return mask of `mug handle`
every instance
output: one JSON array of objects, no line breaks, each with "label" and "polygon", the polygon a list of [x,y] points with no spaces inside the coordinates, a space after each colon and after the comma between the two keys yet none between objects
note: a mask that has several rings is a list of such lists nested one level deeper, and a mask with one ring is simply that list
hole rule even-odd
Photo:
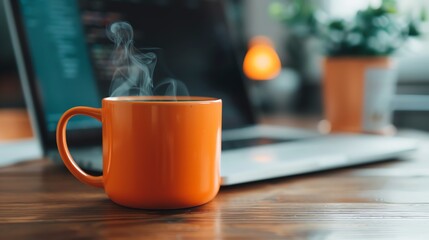
[{"label": "mug handle", "polygon": [[86,173],[77,165],[70,153],[67,145],[66,136],[66,127],[68,122],[73,116],[78,115],[84,115],[89,116],[101,121],[102,117],[101,113],[101,109],[97,108],[85,107],[78,106],[70,109],[63,114],[59,121],[57,126],[56,139],[58,149],[61,157],[64,163],[68,169],[76,178],[82,182],[95,187],[103,188],[104,185],[103,180],[103,176],[93,176]]}]

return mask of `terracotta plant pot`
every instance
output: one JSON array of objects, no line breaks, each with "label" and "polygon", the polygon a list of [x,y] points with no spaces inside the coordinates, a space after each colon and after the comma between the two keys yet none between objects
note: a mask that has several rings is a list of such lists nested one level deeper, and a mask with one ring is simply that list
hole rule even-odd
[{"label": "terracotta plant pot", "polygon": [[323,83],[324,103],[324,111],[325,117],[330,126],[330,132],[358,132],[384,133],[392,131],[390,103],[394,93],[396,84],[393,60],[387,57],[337,57],[335,58],[326,58],[323,65],[324,75]]}]

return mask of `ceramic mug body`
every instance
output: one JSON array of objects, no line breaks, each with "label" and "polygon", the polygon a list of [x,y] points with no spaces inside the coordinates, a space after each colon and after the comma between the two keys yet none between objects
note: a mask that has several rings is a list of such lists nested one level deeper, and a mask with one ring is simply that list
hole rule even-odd
[{"label": "ceramic mug body", "polygon": [[[72,108],[64,114],[58,124],[57,137],[58,149],[65,164],[75,177],[87,184],[103,188],[110,199],[120,205],[136,208],[153,209],[171,209],[191,207],[203,204],[213,199],[219,190],[220,182],[221,122],[222,103],[220,99],[201,97],[169,97],[139,96],[137,97],[112,97],[103,99],[101,109],[82,107]],[[102,121],[103,143],[103,175],[99,177],[90,176],[81,170],[75,163],[68,151],[65,139],[65,129],[68,119],[77,114],[89,115]]]}]

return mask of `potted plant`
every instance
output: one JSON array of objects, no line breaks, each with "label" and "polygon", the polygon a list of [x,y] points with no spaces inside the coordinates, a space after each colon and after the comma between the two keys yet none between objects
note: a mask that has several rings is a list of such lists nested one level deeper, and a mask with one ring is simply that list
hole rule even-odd
[{"label": "potted plant", "polygon": [[[325,58],[323,62],[323,90],[324,114],[328,124],[330,132],[360,132],[383,133],[391,132],[393,128],[390,123],[390,101],[394,93],[396,84],[394,71],[395,65],[391,55],[411,36],[419,36],[418,21],[413,18],[406,19],[398,14],[395,0],[383,0],[379,7],[369,7],[364,10],[358,11],[352,19],[341,19],[327,20],[326,14],[317,9],[316,2],[309,0],[290,0],[285,3],[275,2],[270,6],[269,13],[276,19],[284,24],[292,34],[306,37],[315,36],[320,40],[324,49]],[[289,54],[293,55],[292,60],[298,62],[298,69],[302,69],[304,64],[300,56],[304,50],[302,45],[293,47]],[[423,7],[418,20],[426,20],[427,15]],[[299,40],[291,42],[305,42]]]},{"label": "potted plant", "polygon": [[324,44],[327,57],[323,63],[323,89],[325,118],[329,123],[331,132],[358,132],[387,133],[392,132],[390,102],[394,93],[395,85],[394,62],[390,56],[401,46],[408,37],[419,35],[416,22],[403,20],[397,15],[394,1],[385,1],[377,8],[370,7],[357,13],[351,21],[341,20],[333,20],[327,23],[320,33]]}]

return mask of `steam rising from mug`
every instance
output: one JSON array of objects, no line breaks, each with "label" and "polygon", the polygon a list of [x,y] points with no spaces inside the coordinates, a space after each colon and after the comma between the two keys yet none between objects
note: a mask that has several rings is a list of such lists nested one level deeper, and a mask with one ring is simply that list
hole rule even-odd
[{"label": "steam rising from mug", "polygon": [[107,32],[108,37],[115,45],[115,50],[113,56],[113,63],[116,67],[113,77],[110,89],[110,96],[141,96],[162,95],[173,96],[182,95],[189,96],[186,86],[181,82],[172,78],[167,78],[160,80],[158,84],[154,85],[153,76],[155,67],[158,60],[157,55],[153,52],[144,53],[135,48],[133,40],[134,35],[132,26],[126,22],[115,22],[108,27]]}]

